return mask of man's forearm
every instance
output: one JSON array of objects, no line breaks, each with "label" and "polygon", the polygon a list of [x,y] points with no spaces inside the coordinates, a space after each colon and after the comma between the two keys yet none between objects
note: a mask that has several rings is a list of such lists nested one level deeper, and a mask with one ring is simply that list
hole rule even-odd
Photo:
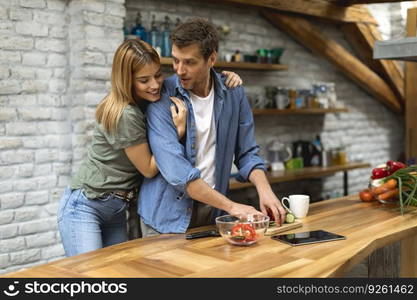
[{"label": "man's forearm", "polygon": [[217,191],[213,189],[204,181],[201,178],[196,180],[189,182],[186,189],[188,194],[191,198],[201,202],[205,203],[222,210],[229,212],[233,206],[233,202],[223,195]]},{"label": "man's forearm", "polygon": [[268,190],[272,190],[269,182],[268,181],[264,171],[260,169],[255,169],[250,173],[249,180],[249,181],[253,183],[255,186],[258,192]]}]

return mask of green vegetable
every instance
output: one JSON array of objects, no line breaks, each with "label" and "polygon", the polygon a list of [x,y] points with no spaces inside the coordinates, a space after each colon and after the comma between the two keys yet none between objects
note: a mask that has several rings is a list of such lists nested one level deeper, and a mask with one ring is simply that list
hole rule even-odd
[{"label": "green vegetable", "polygon": [[285,223],[293,223],[295,220],[295,216],[291,213],[287,213],[285,219]]},{"label": "green vegetable", "polygon": [[400,193],[399,194],[399,198],[400,210],[402,215],[404,214],[404,210],[406,206],[417,206],[417,197],[416,193],[417,189],[417,165],[412,165],[405,168],[400,169],[395,172],[391,175],[385,178],[384,181],[385,182],[392,178],[396,179],[398,181],[398,185]]}]

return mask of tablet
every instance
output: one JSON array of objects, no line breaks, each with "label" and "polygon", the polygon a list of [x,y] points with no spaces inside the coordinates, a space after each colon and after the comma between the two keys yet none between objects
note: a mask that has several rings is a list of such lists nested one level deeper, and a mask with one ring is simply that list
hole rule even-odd
[{"label": "tablet", "polygon": [[271,236],[272,239],[289,244],[293,246],[297,246],[302,245],[316,243],[332,241],[346,239],[346,237],[341,235],[322,230],[315,230],[317,231],[312,231],[296,233],[277,235]]}]

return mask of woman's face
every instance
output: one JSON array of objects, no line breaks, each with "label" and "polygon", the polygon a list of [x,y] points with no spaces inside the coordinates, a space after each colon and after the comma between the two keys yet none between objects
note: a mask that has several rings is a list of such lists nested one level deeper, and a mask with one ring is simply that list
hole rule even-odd
[{"label": "woman's face", "polygon": [[160,93],[163,81],[163,77],[161,73],[161,69],[160,64],[152,63],[147,64],[136,73],[134,75],[134,83],[133,83],[136,94],[139,98],[152,102],[157,102],[160,98]]}]

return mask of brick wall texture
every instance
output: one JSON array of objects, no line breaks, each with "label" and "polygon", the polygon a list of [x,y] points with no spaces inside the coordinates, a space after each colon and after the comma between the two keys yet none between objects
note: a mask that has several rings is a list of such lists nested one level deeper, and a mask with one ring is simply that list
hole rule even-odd
[{"label": "brick wall texture", "polygon": [[[148,28],[153,14],[159,22],[168,14],[172,20],[198,16],[208,18],[216,24],[230,26],[231,33],[221,44],[220,54],[231,53],[238,49],[244,52],[252,52],[259,48],[286,47],[281,61],[289,67],[288,71],[280,72],[239,71],[248,94],[262,93],[264,86],[270,85],[300,88],[308,87],[314,81],[334,82],[339,100],[350,109],[348,113],[313,116],[255,116],[256,138],[265,156],[267,143],[274,136],[287,143],[299,139],[312,140],[316,134],[321,134],[323,143],[330,147],[345,146],[350,161],[362,160],[374,166],[391,158],[397,158],[404,147],[403,119],[390,111],[366,93],[324,59],[311,53],[287,34],[278,30],[260,16],[255,10],[186,0],[176,1],[160,0],[0,0],[0,274],[43,263],[63,257],[63,251],[57,230],[56,213],[59,200],[72,174],[85,156],[93,126],[95,106],[108,91],[113,53],[123,39],[123,26],[132,26],[137,12],[142,12],[144,26]],[[310,193],[316,199],[340,196],[343,188],[342,173],[327,178],[273,186],[279,196],[295,193]],[[387,4],[378,6],[376,18],[385,24],[381,29],[386,38],[402,33],[403,22],[399,5]],[[365,187],[370,169],[350,171],[349,189],[352,194]],[[336,25],[318,23],[323,33],[337,40],[351,52],[351,49]],[[230,194],[233,199],[250,201],[257,196],[252,188]],[[166,67],[165,74],[171,74],[172,70]]]}]

